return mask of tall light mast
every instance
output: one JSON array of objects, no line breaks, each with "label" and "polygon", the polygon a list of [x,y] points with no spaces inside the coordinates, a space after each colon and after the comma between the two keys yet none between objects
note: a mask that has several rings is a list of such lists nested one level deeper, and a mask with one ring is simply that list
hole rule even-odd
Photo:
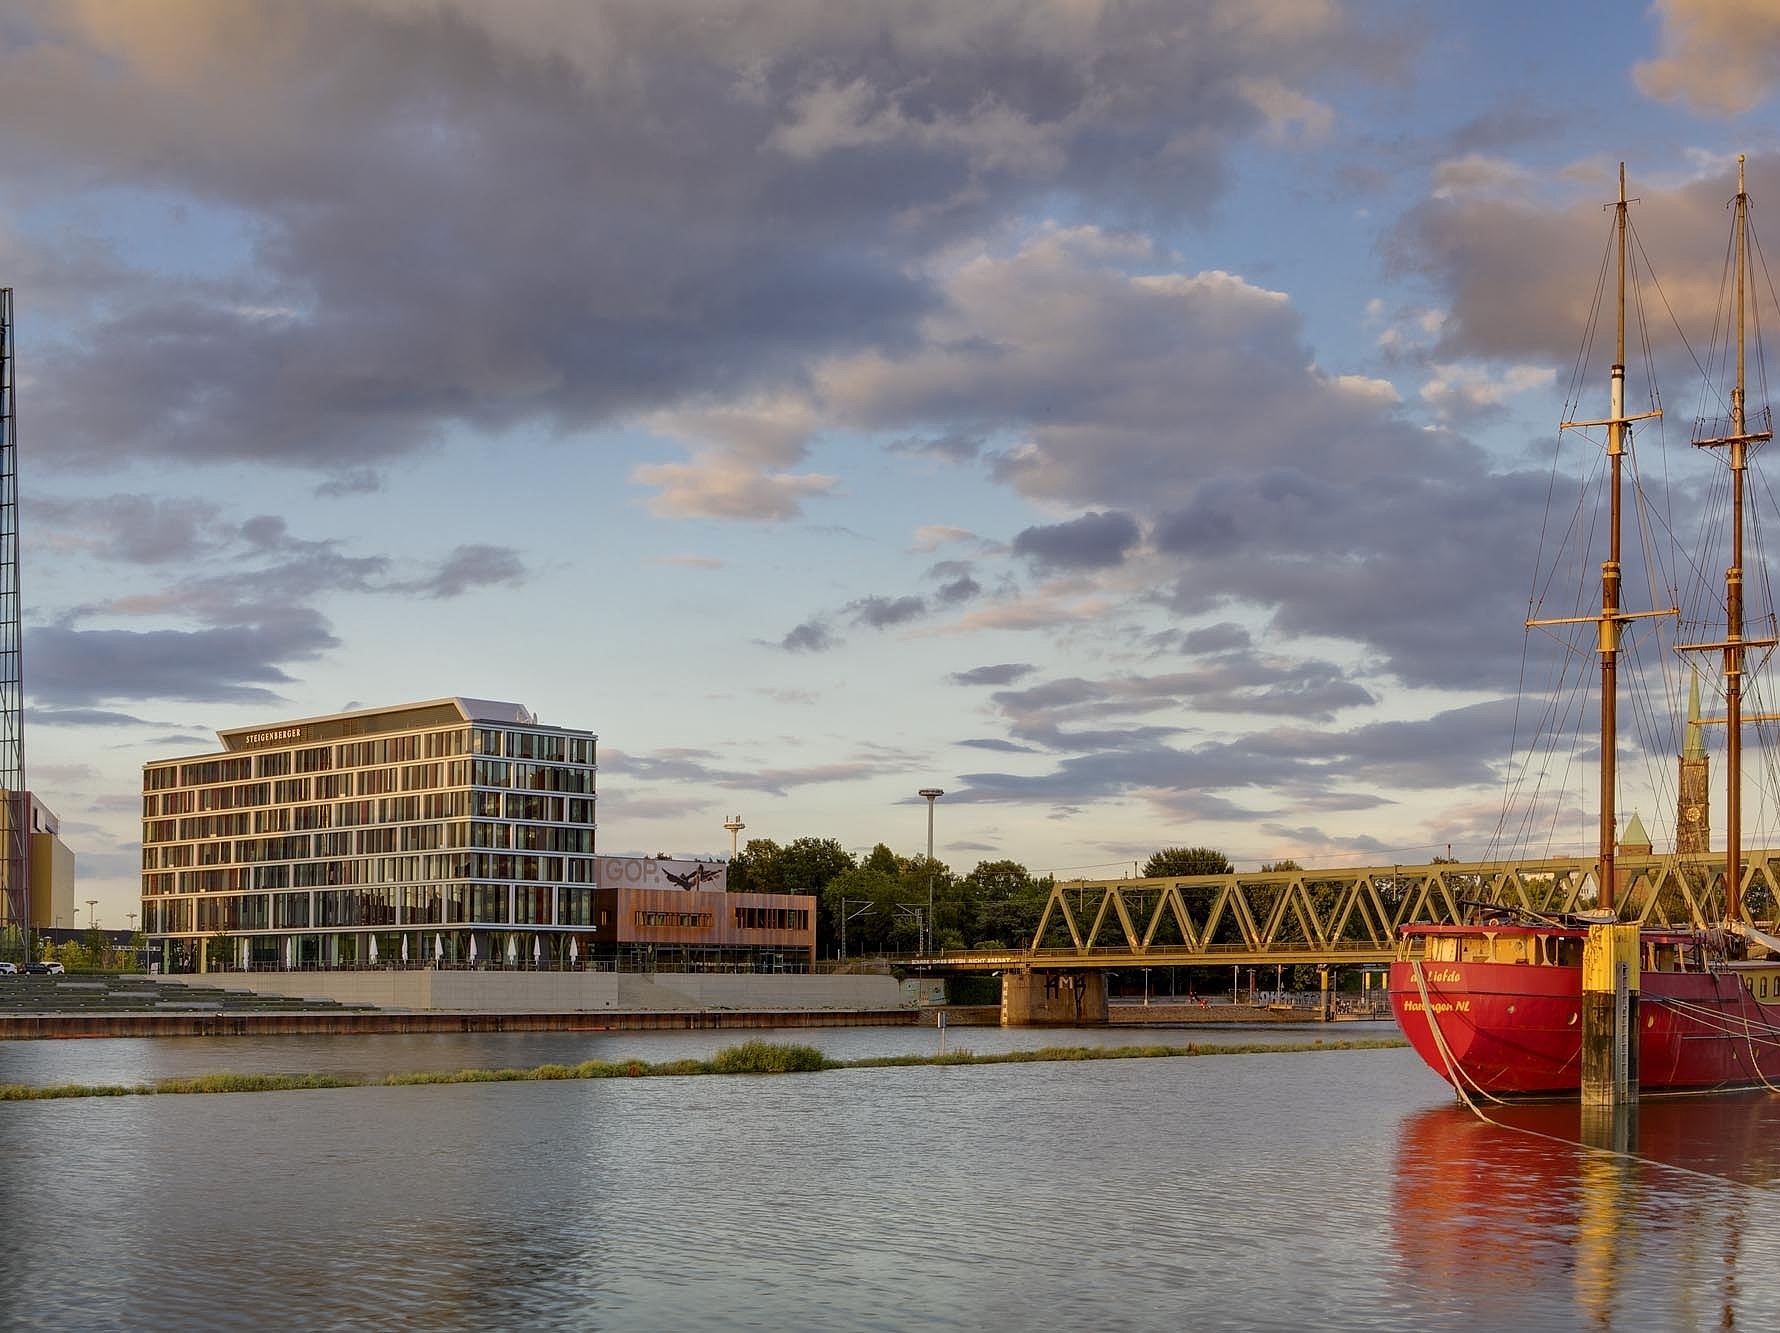
[{"label": "tall light mast", "polygon": [[0,855],[5,877],[4,907],[6,922],[19,930],[30,953],[29,834],[29,804],[24,777],[22,643],[19,543],[17,495],[15,337],[13,289],[0,287],[0,785],[5,797],[5,834],[0,839]]}]

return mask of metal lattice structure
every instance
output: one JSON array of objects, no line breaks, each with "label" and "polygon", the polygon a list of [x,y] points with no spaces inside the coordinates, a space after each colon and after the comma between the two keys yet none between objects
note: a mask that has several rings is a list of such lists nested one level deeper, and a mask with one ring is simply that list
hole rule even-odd
[{"label": "metal lattice structure", "polygon": [[3,797],[4,834],[0,836],[0,869],[4,874],[4,922],[28,936],[30,926],[29,863],[29,804],[24,777],[22,644],[17,476],[15,331],[13,289],[0,287],[0,793]]},{"label": "metal lattice structure", "polygon": [[[1368,964],[1389,961],[1396,952],[1399,927],[1414,923],[1459,924],[1481,908],[1495,907],[1553,917],[1593,908],[1599,900],[1599,864],[1592,858],[1549,858],[1512,862],[1461,863],[1100,881],[1065,881],[1054,884],[1027,949],[945,954],[910,961],[945,971],[997,971],[1007,969],[1095,970],[1133,965]],[[1633,857],[1622,854],[1616,861],[1621,919],[1653,925],[1704,928],[1723,919],[1724,901],[1723,859],[1706,855]],[[1759,917],[1771,920],[1780,912],[1780,850],[1744,852],[1741,895]]]}]

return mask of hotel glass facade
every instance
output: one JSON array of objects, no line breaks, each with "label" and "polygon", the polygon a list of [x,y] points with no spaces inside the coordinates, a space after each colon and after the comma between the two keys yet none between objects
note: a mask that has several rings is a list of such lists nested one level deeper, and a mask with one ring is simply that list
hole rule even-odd
[{"label": "hotel glass facade", "polygon": [[596,735],[540,724],[518,704],[453,698],[219,732],[222,751],[143,766],[142,912],[150,959],[165,971],[425,965],[565,966],[591,956],[600,942],[595,920]]}]

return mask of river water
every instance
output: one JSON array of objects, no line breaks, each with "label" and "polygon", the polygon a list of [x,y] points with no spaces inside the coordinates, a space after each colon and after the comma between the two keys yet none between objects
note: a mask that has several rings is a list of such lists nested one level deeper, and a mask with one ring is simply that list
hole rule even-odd
[{"label": "river water", "polygon": [[[535,1082],[0,1103],[0,1328],[986,1328],[990,1329],[1762,1327],[1780,1319],[1780,1097],[1645,1104],[1632,1155],[1581,1148],[1574,1109],[1520,1108],[1480,1123],[1405,1049],[1038,1064],[842,1070],[797,1076]],[[756,1034],[655,1032],[248,1040],[0,1043],[0,1082],[118,1082],[222,1070],[374,1072],[702,1055]],[[1304,1032],[952,1030],[951,1048],[1377,1036],[1372,1024]],[[839,1058],[937,1049],[933,1029],[808,1029],[770,1035],[820,1046]]]}]

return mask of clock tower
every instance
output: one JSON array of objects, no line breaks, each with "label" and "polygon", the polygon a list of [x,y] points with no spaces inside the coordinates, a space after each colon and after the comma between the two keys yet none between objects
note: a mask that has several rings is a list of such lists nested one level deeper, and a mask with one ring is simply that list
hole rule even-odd
[{"label": "clock tower", "polygon": [[1691,682],[1684,748],[1679,763],[1678,802],[1675,847],[1676,854],[1705,853],[1710,851],[1708,765],[1703,739],[1697,673]]}]

